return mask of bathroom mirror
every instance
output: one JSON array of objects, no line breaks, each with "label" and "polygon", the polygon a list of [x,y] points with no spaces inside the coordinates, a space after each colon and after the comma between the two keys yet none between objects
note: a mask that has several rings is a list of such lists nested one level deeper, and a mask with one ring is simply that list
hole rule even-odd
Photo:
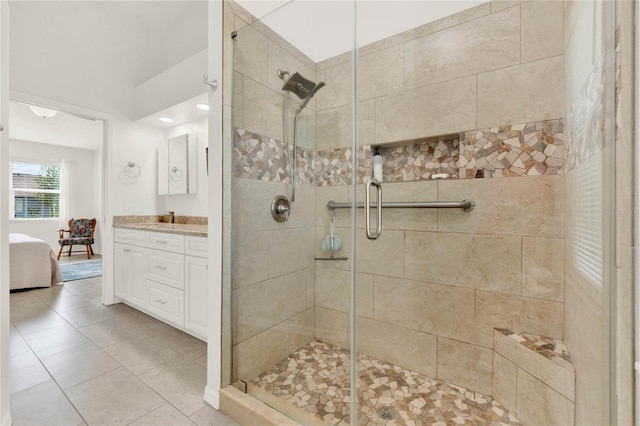
[{"label": "bathroom mirror", "polygon": [[197,190],[197,140],[194,135],[186,134],[171,138],[161,145],[158,154],[158,191],[159,195],[189,194],[195,194]]}]

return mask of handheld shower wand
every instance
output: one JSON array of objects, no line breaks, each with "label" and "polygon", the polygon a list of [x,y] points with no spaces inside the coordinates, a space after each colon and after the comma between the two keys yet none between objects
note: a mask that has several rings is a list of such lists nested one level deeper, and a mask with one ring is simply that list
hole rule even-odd
[{"label": "handheld shower wand", "polygon": [[[286,91],[283,109],[283,135],[285,144],[293,147],[289,153],[289,166],[291,173],[290,179],[291,183],[291,201],[295,202],[295,185],[297,169],[296,165],[297,145],[297,124],[298,116],[320,89],[327,84],[323,81],[316,83],[305,78],[297,72],[292,73],[284,70],[278,69],[277,74],[279,78],[285,81],[283,85],[282,90]],[[290,144],[289,137],[288,103],[289,99],[288,92],[293,92],[297,97],[303,101],[297,110],[294,116],[294,126],[293,145]]]}]

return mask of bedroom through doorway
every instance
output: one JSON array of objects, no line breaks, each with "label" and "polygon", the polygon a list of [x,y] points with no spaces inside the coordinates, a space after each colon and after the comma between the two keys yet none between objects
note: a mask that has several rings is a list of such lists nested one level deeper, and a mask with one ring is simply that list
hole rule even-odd
[{"label": "bedroom through doorway", "polygon": [[[9,188],[10,198],[9,221],[10,241],[20,241],[10,244],[10,260],[11,264],[10,287],[12,291],[48,287],[65,283],[66,287],[82,291],[93,302],[102,303],[102,236],[104,164],[103,157],[105,122],[82,114],[67,112],[62,108],[45,106],[38,102],[27,102],[11,99],[10,104],[9,158],[11,173]],[[38,242],[42,247],[37,250],[41,259],[34,259]],[[28,253],[24,261],[20,260],[20,251]],[[38,274],[33,273],[33,261],[38,265]],[[18,244],[28,244],[29,249],[19,248]]]}]

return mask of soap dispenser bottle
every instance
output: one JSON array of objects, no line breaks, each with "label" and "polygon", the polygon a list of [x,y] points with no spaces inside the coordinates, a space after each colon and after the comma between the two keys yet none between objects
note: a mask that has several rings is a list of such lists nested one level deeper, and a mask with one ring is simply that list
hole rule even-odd
[{"label": "soap dispenser bottle", "polygon": [[379,147],[376,147],[374,152],[372,164],[373,168],[373,177],[379,182],[383,182],[383,156],[380,154]]}]

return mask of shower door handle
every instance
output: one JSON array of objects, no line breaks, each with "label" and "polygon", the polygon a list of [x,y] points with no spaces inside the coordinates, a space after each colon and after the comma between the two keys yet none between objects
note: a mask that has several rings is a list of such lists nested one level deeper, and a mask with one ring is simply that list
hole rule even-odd
[{"label": "shower door handle", "polygon": [[[365,211],[365,228],[367,239],[375,240],[380,237],[382,230],[382,188],[381,183],[377,180],[372,178],[365,183],[365,203],[364,207]],[[377,222],[376,231],[372,233],[370,226],[370,208],[371,210],[370,201],[370,189],[372,185],[376,187],[377,191],[377,199],[376,206]]]}]

